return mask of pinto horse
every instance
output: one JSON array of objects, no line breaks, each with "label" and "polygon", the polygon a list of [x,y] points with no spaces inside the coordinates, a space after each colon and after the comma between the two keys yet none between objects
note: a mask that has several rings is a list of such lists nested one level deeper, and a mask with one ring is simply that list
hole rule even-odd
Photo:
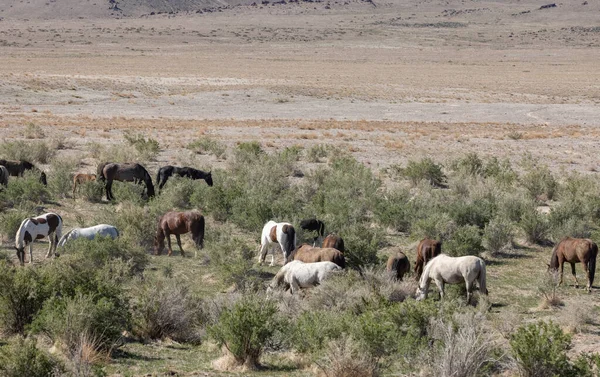
[{"label": "pinto horse", "polygon": [[273,279],[267,290],[268,293],[282,285],[290,286],[292,295],[301,288],[305,288],[312,287],[321,283],[332,271],[340,271],[342,268],[334,263],[328,261],[312,263],[306,263],[296,260],[283,266]]},{"label": "pinto horse", "polygon": [[145,184],[148,197],[153,197],[155,194],[151,178],[146,169],[141,165],[137,163],[103,163],[97,168],[103,172],[98,176],[102,181],[106,180],[106,186],[105,184],[107,200],[113,200],[114,198],[112,191],[112,185],[114,180],[120,181],[135,182],[143,181]]},{"label": "pinto horse", "polygon": [[560,280],[558,284],[562,284],[563,280],[564,262],[567,262],[571,264],[572,273],[575,280],[575,288],[579,287],[575,271],[575,263],[581,262],[587,277],[587,291],[591,292],[592,285],[594,280],[598,247],[594,242],[589,239],[580,239],[567,237],[559,242],[553,249],[551,259],[550,265],[548,266],[550,271],[558,271],[560,268]]},{"label": "pinto horse", "polygon": [[165,213],[159,220],[155,240],[155,255],[160,255],[164,247],[164,240],[167,239],[168,245],[168,255],[172,256],[172,250],[170,236],[172,234],[176,236],[177,243],[180,249],[182,256],[185,256],[184,251],[181,244],[180,235],[191,232],[193,241],[201,250],[203,247],[203,243],[205,227],[205,218],[197,211],[187,211],[183,212],[173,211]]},{"label": "pinto horse", "polygon": [[40,216],[23,220],[16,234],[15,241],[15,247],[20,264],[24,266],[25,260],[25,247],[29,246],[29,254],[30,258],[29,263],[31,264],[33,260],[32,253],[32,244],[34,240],[48,237],[50,241],[50,245],[45,258],[52,256],[52,251],[56,252],[56,247],[62,232],[62,226],[63,222],[61,217],[54,213],[47,213]]},{"label": "pinto horse", "polygon": [[193,180],[204,179],[208,186],[213,186],[213,183],[211,171],[207,172],[209,173],[200,170],[189,167],[179,167],[168,165],[160,168],[157,174],[156,183],[158,185],[158,189],[161,190],[171,176],[175,174],[181,177],[189,178]]},{"label": "pinto horse", "polygon": [[392,274],[394,278],[400,281],[402,280],[404,275],[410,271],[410,263],[406,255],[403,252],[399,251],[395,254],[390,256],[388,260],[386,265],[386,269],[391,276]]},{"label": "pinto horse", "polygon": [[78,173],[74,175],[73,180],[73,185],[72,194],[74,198],[76,188],[77,188],[78,183],[80,185],[85,183],[90,182],[96,181],[96,174],[95,174]]},{"label": "pinto horse", "polygon": [[288,257],[288,261],[297,260],[307,263],[311,263],[327,261],[334,263],[342,268],[345,268],[345,261],[344,254],[335,248],[325,248],[313,247],[307,244],[303,244],[292,252]]},{"label": "pinto horse", "polygon": [[24,172],[28,170],[31,170],[40,172],[40,182],[45,185],[47,185],[47,178],[46,174],[34,165],[27,161],[23,160],[19,160],[19,161],[0,159],[0,165],[4,166],[8,171],[10,176],[23,176]]},{"label": "pinto horse", "polygon": [[338,250],[343,253],[345,252],[345,248],[343,238],[335,234],[329,234],[324,240],[322,246],[322,248],[334,248]]},{"label": "pinto horse", "polygon": [[325,224],[320,220],[314,218],[309,219],[305,219],[300,222],[300,228],[304,230],[311,231],[316,231],[316,236],[313,240],[313,246],[315,246],[318,239],[323,237],[325,232]]},{"label": "pinto horse", "polygon": [[6,186],[8,185],[9,173],[6,167],[2,165],[0,165],[0,185]]},{"label": "pinto horse", "polygon": [[416,292],[417,300],[422,300],[427,298],[431,278],[438,287],[441,299],[444,295],[444,284],[458,284],[462,282],[466,283],[467,297],[467,302],[469,304],[476,279],[479,286],[480,293],[487,295],[488,293],[486,286],[486,269],[485,262],[481,258],[473,256],[451,257],[445,254],[440,254],[427,263],[419,281],[419,285]]},{"label": "pinto horse", "polygon": [[[261,243],[259,255],[259,265],[264,262],[267,252],[277,244],[281,247],[284,259],[284,265],[286,264],[290,255],[296,247],[296,233],[294,228],[291,224],[283,222],[281,223],[277,223],[273,221],[269,221],[264,225],[261,237]],[[272,249],[270,266],[274,266],[274,252]]]},{"label": "pinto horse", "polygon": [[414,270],[416,274],[416,279],[419,280],[423,271],[423,267],[427,264],[429,260],[441,254],[441,242],[434,240],[425,238],[418,243],[417,250],[417,255]]}]

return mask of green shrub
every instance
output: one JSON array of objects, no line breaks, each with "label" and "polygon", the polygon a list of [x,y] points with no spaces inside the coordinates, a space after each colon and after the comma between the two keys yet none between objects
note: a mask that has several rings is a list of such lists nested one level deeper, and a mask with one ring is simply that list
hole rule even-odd
[{"label": "green shrub", "polygon": [[522,229],[528,242],[538,244],[544,242],[547,238],[549,230],[549,224],[546,218],[543,214],[539,213],[536,208],[530,208],[523,214],[518,226]]},{"label": "green shrub", "polygon": [[44,302],[49,296],[49,292],[45,288],[43,280],[36,268],[15,268],[8,265],[5,261],[0,261],[0,325],[4,333],[13,334],[18,333],[23,334],[30,323],[41,309]]},{"label": "green shrub", "polygon": [[226,155],[226,149],[225,145],[214,139],[210,137],[202,137],[188,144],[187,148],[194,152],[198,154],[212,154],[218,158],[223,159]]},{"label": "green shrub", "polygon": [[47,187],[40,182],[40,176],[38,172],[28,171],[24,173],[23,177],[12,177],[9,180],[8,185],[0,194],[2,201],[11,206],[22,205],[25,203],[38,204],[49,199],[50,196]]},{"label": "green shrub", "polygon": [[27,218],[31,216],[31,212],[25,209],[21,208],[16,208],[14,209],[0,213],[0,233],[5,241],[11,242],[14,245],[16,234],[22,222]]},{"label": "green shrub", "polygon": [[211,264],[218,270],[218,275],[227,286],[233,285],[238,289],[258,290],[262,288],[262,280],[259,276],[259,272],[253,269],[254,259],[257,250],[248,246],[247,243],[239,238],[223,234],[223,236],[216,240],[210,243],[206,250],[210,258]]},{"label": "green shrub", "polygon": [[316,144],[318,145],[314,145],[307,150],[306,157],[307,161],[312,163],[316,163],[321,162],[321,159],[325,158],[328,156],[329,152],[327,145],[321,144]]},{"label": "green shrub", "polygon": [[207,329],[219,346],[224,346],[231,354],[239,364],[243,364],[248,367],[255,368],[264,349],[282,323],[277,316],[277,308],[274,302],[267,300],[263,297],[246,295],[231,307],[223,310],[220,315],[217,323]]},{"label": "green shrub", "polygon": [[495,253],[502,251],[503,249],[512,245],[514,234],[512,223],[502,218],[495,218],[487,224],[484,230],[482,241],[483,246],[490,252]]},{"label": "green shrub", "polygon": [[558,188],[558,183],[546,165],[541,165],[535,161],[525,161],[523,164],[526,171],[520,178],[520,182],[527,190],[532,198],[539,200],[553,200]]},{"label": "green shrub", "polygon": [[77,195],[87,201],[93,203],[97,203],[101,202],[104,192],[104,184],[99,181],[93,181],[89,182],[86,182],[77,186],[76,196]]},{"label": "green shrub", "polygon": [[444,245],[444,252],[452,256],[456,257],[470,255],[477,255],[483,250],[481,233],[478,227],[471,225],[459,227],[455,230],[449,240]]},{"label": "green shrub", "polygon": [[38,349],[34,340],[17,337],[12,339],[5,345],[0,348],[0,375],[7,377],[45,377],[59,375],[65,370],[61,362],[48,354]]},{"label": "green shrub", "polygon": [[66,198],[67,196],[72,194],[73,174],[78,164],[78,159],[53,158],[51,165],[51,170],[48,174],[48,188],[55,198]]},{"label": "green shrub", "polygon": [[43,139],[45,136],[45,134],[40,126],[32,122],[29,122],[25,128],[23,132],[23,137],[27,139]]},{"label": "green shrub", "polygon": [[571,339],[570,335],[563,333],[559,326],[551,322],[538,321],[539,322],[519,327],[515,333],[511,335],[510,344],[512,352],[518,364],[520,370],[523,375],[527,377],[566,376],[572,375],[572,368],[566,353],[571,344]]},{"label": "green shrub", "polygon": [[507,194],[502,196],[498,201],[498,215],[510,221],[517,223],[521,221],[523,214],[535,210],[537,205],[535,201],[521,193],[515,194]]},{"label": "green shrub", "polygon": [[379,249],[383,246],[385,239],[383,231],[376,228],[369,228],[361,224],[356,224],[341,229],[339,233],[343,239],[346,251],[345,256],[347,266],[355,268],[377,265],[380,261],[377,255]]},{"label": "green shrub", "polygon": [[418,239],[427,238],[445,241],[449,240],[452,235],[458,227],[448,213],[433,213],[433,212],[426,217],[418,220],[413,223],[411,230],[411,235],[413,239]]},{"label": "green shrub", "polygon": [[120,202],[127,202],[134,203],[139,206],[143,206],[145,203],[145,199],[144,199],[146,187],[144,183],[136,184],[132,182],[127,182],[113,181],[112,190],[113,195],[115,199],[113,200]]},{"label": "green shrub", "polygon": [[381,225],[391,227],[397,231],[406,232],[410,230],[412,217],[411,217],[414,211],[410,202],[410,193],[408,190],[396,189],[396,190],[388,192],[377,200],[377,204],[374,211],[375,216]]},{"label": "green shrub", "polygon": [[462,226],[469,225],[473,225],[483,229],[496,213],[497,206],[494,198],[488,197],[465,201],[455,200],[448,205],[448,211],[451,217],[457,225]]},{"label": "green shrub", "polygon": [[302,155],[303,149],[304,148],[300,145],[292,145],[294,146],[287,147],[283,149],[280,153],[281,157],[285,159],[288,159],[292,161],[299,161]]},{"label": "green shrub", "polygon": [[476,152],[469,152],[463,157],[457,159],[451,162],[450,166],[453,170],[466,173],[466,174],[475,176],[478,175],[485,175],[484,164],[483,160],[480,158]]},{"label": "green shrub", "polygon": [[430,158],[424,158],[419,161],[410,160],[402,172],[402,174],[415,186],[421,181],[426,181],[433,186],[440,187],[446,187],[446,177],[442,170],[442,166],[436,163]]},{"label": "green shrub", "polygon": [[140,160],[145,161],[154,161],[160,151],[160,146],[158,141],[150,137],[146,138],[143,134],[135,134],[131,132],[126,131],[123,136],[130,146],[133,146],[137,152]]},{"label": "green shrub", "polygon": [[258,141],[251,141],[249,142],[242,142],[237,145],[236,156],[237,160],[243,159],[247,155],[256,157],[260,155],[265,153]]},{"label": "green shrub", "polygon": [[46,141],[39,141],[31,142],[20,140],[16,140],[14,141],[6,141],[0,144],[0,155],[9,160],[25,160],[33,163],[38,162],[44,164],[48,163],[56,154],[56,150],[51,147]]},{"label": "green shrub", "polygon": [[348,331],[349,322],[353,319],[349,312],[341,312],[329,310],[309,310],[301,313],[293,323],[290,338],[290,345],[296,350],[301,353],[316,354],[324,348],[328,341],[339,338]]},{"label": "green shrub", "polygon": [[125,201],[116,206],[106,206],[103,210],[96,218],[96,223],[105,223],[113,225],[119,230],[121,239],[134,245],[140,246],[147,250],[153,247],[157,227],[158,219],[165,211],[157,207],[143,207],[136,203],[129,201]]},{"label": "green shrub", "polygon": [[169,178],[168,184],[164,186],[159,195],[153,198],[153,201],[160,201],[164,203],[160,204],[165,208],[180,209],[187,209],[191,208],[191,198],[197,186],[201,185],[205,185],[204,181],[197,181],[177,176]]}]

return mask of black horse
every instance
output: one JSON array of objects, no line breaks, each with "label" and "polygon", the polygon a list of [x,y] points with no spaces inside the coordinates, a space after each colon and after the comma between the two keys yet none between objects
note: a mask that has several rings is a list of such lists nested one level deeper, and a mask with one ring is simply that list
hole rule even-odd
[{"label": "black horse", "polygon": [[213,186],[213,182],[212,178],[211,171],[207,173],[203,171],[189,167],[177,167],[169,165],[168,166],[164,166],[159,169],[156,180],[159,190],[163,188],[167,181],[171,176],[175,174],[183,177],[190,178],[194,180],[200,179],[204,179],[209,186]]},{"label": "black horse", "polygon": [[306,219],[301,221],[300,223],[300,227],[304,230],[311,231],[315,231],[317,232],[317,236],[313,238],[313,247],[316,243],[316,241],[320,238],[318,237],[323,237],[325,232],[325,224],[321,221],[314,218],[310,218],[312,219]]},{"label": "black horse", "polygon": [[36,171],[40,172],[40,182],[45,185],[47,185],[47,179],[46,174],[34,165],[27,161],[23,160],[15,161],[0,159],[0,164],[6,167],[10,176],[23,176],[24,172],[28,170]]}]

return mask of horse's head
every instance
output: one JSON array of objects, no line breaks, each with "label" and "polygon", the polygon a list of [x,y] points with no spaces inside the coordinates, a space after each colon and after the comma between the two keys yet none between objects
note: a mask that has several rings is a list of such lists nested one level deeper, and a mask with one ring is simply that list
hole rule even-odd
[{"label": "horse's head", "polygon": [[427,290],[419,286],[416,291],[415,293],[416,299],[417,301],[421,301],[427,298]]},{"label": "horse's head", "polygon": [[15,246],[16,253],[19,260],[19,262],[21,266],[24,266],[24,262],[25,254],[24,247],[21,247],[19,248]]},{"label": "horse's head", "polygon": [[205,179],[206,183],[211,187],[213,186],[213,183],[211,171],[210,171],[206,174]]},{"label": "horse's head", "polygon": [[47,186],[47,178],[46,173],[42,171],[40,175],[40,182],[45,186]]},{"label": "horse's head", "polygon": [[165,246],[164,241],[164,237],[163,233],[159,231],[156,235],[155,238],[154,243],[155,255],[160,255],[164,249]]}]

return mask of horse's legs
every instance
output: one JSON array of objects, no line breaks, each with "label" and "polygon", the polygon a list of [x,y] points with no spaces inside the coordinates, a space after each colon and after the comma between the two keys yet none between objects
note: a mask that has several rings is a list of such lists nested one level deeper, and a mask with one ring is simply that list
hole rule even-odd
[{"label": "horse's legs", "polygon": [[259,265],[262,265],[263,261],[264,262],[267,252],[268,248],[268,244],[266,243],[265,243],[261,245],[258,258]]},{"label": "horse's legs", "polygon": [[53,245],[54,247],[54,242],[55,236],[54,238],[54,233],[52,233],[48,235],[50,245],[48,251],[46,255],[46,258],[48,258],[52,255]]},{"label": "horse's legs", "polygon": [[[579,286],[578,281],[576,275],[575,267],[575,263],[569,263],[571,264],[572,274],[574,278],[575,282],[575,288],[578,288]],[[585,267],[585,264],[584,265]]]},{"label": "horse's legs", "polygon": [[180,249],[181,255],[184,256],[185,256],[184,251],[181,244],[180,236],[179,234],[175,234],[177,243]]},{"label": "horse's legs", "polygon": [[559,258],[560,273],[560,277],[558,285],[562,285],[563,281],[564,267],[564,261],[563,261]]},{"label": "horse's legs", "polygon": [[440,300],[443,299],[444,295],[444,281],[440,279],[441,280],[436,280],[438,279],[434,280],[435,283],[438,288],[440,296]]},{"label": "horse's legs", "polygon": [[170,233],[166,232],[165,231],[166,240],[167,238],[168,250],[168,256],[171,256],[172,254],[172,249],[171,244]]},{"label": "horse's legs", "polygon": [[113,199],[112,188],[112,180],[107,179],[105,188],[106,190],[107,201],[108,199],[109,201]]},{"label": "horse's legs", "polygon": [[588,292],[591,292],[590,271],[589,273],[588,265],[588,261],[584,260],[583,259],[581,263],[582,263],[585,274],[587,280],[587,284],[586,288]]},{"label": "horse's legs", "polygon": [[473,282],[469,282],[467,278],[465,278],[466,287],[467,293],[467,305],[470,304],[474,284]]},{"label": "horse's legs", "polygon": [[[272,268],[275,264],[274,265],[274,260],[275,250],[271,249],[271,261],[270,265]],[[284,254],[284,261],[285,259],[285,252]]]},{"label": "horse's legs", "polygon": [[295,292],[299,290],[299,286],[297,280],[294,278],[292,278],[292,280],[290,284],[291,290],[291,291],[292,296]]},{"label": "horse's legs", "polygon": [[[32,255],[32,249],[33,241],[28,244],[29,249],[29,253],[30,259],[29,263],[32,264],[33,260]],[[24,257],[24,252],[23,254],[23,259]]]},{"label": "horse's legs", "polygon": [[77,184],[77,181],[74,181],[73,184],[72,196],[75,197],[75,192]]}]

